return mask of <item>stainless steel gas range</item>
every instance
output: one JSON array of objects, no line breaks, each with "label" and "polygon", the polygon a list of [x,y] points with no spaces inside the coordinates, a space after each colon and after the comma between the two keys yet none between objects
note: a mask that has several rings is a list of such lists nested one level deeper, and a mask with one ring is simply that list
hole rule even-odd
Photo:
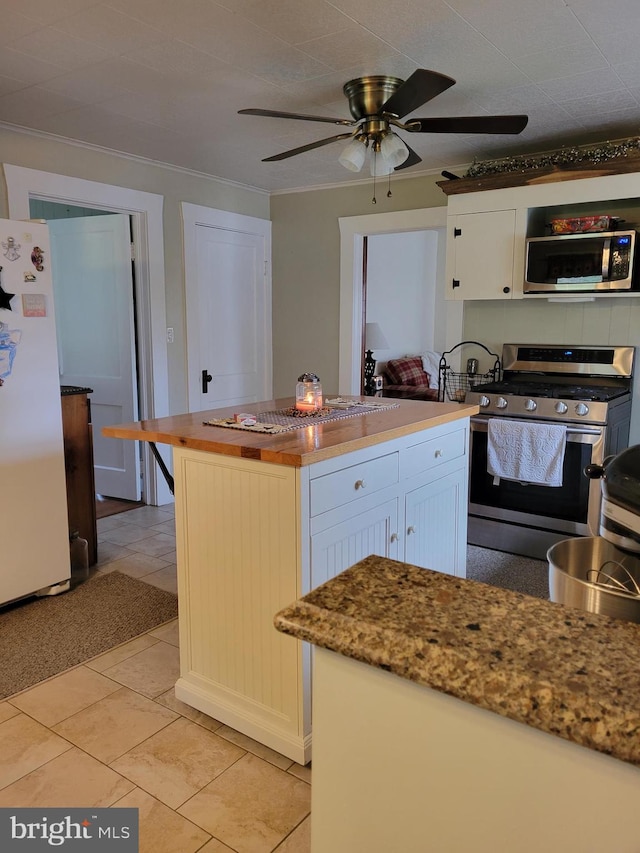
[{"label": "stainless steel gas range", "polygon": [[[471,434],[468,541],[472,544],[544,559],[548,548],[559,540],[572,536],[592,536],[598,533],[600,506],[600,484],[584,476],[584,468],[590,464],[601,464],[607,456],[618,453],[628,445],[631,408],[631,386],[634,358],[634,347],[504,344],[502,352],[502,380],[473,387],[466,395],[466,402],[478,405],[481,413],[472,419]],[[526,422],[561,423],[566,426],[566,442],[561,487],[549,487],[502,479],[497,482],[487,471],[487,443],[488,423],[491,418],[511,418]]]}]

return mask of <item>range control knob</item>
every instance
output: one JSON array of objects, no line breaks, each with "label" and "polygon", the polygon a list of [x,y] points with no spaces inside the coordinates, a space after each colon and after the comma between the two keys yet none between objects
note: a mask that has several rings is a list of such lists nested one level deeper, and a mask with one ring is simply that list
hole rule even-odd
[{"label": "range control knob", "polygon": [[480,407],[487,407],[490,403],[490,398],[485,395],[481,395],[478,402]]},{"label": "range control knob", "polygon": [[575,410],[576,415],[582,416],[586,416],[589,411],[589,406],[582,402],[576,405]]},{"label": "range control knob", "polygon": [[537,404],[535,400],[531,399],[527,399],[524,405],[525,410],[529,412],[534,412],[537,408]]},{"label": "range control knob", "polygon": [[566,403],[562,401],[560,401],[555,404],[555,411],[559,414],[564,414],[568,411],[568,407]]},{"label": "range control knob", "polygon": [[496,403],[496,407],[499,409],[504,409],[508,406],[508,402],[504,397],[500,396],[497,400]]}]

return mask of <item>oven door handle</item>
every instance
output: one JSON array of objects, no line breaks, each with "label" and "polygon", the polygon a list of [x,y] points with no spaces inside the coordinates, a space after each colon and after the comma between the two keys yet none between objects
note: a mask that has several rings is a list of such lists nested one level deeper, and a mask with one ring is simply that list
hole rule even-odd
[{"label": "oven door handle", "polygon": [[[594,436],[602,435],[602,427],[593,426],[595,427],[582,427],[570,425],[566,425],[566,429],[567,435],[596,435]],[[485,418],[474,416],[470,418],[471,424],[487,425],[490,418]],[[540,421],[532,421],[535,423],[540,423]]]}]

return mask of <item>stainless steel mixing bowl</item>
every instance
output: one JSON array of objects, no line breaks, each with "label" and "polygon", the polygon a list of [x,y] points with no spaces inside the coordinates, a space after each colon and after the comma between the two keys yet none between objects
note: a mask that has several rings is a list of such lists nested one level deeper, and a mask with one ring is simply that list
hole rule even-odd
[{"label": "stainless steel mixing bowl", "polygon": [[551,547],[547,553],[549,568],[549,588],[551,601],[579,608],[588,612],[601,614],[640,623],[640,560],[639,556],[622,551],[602,537],[579,537],[560,541]]}]

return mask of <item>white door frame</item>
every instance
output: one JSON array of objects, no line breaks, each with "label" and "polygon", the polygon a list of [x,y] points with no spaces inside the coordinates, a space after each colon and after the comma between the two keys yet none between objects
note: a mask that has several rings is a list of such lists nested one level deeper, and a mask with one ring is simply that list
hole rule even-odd
[{"label": "white door frame", "polygon": [[[264,357],[262,374],[264,395],[261,399],[271,399],[273,392],[272,341],[272,290],[271,267],[271,221],[255,217],[183,202],[181,206],[183,234],[185,283],[185,296],[188,301],[190,290],[196,294],[198,276],[196,242],[197,226],[207,226],[222,230],[245,233],[260,236],[264,241],[265,267],[264,274]],[[187,382],[189,397],[189,411],[191,411],[195,394],[192,379]]]},{"label": "white door frame", "polygon": [[[447,206],[338,218],[341,241],[340,274],[340,309],[339,394],[359,394],[361,386],[362,334],[361,322],[363,306],[362,296],[363,280],[362,257],[364,236],[421,230],[438,230],[438,284],[444,283],[444,273]],[[462,302],[445,303],[436,292],[436,306],[445,311],[446,332],[439,342],[443,349],[450,340],[458,341],[462,332]]]},{"label": "white door frame", "polygon": [[[126,214],[131,217],[136,257],[134,262],[138,329],[140,419],[163,417],[169,414],[164,261],[163,216],[163,197],[159,195],[7,164],[3,164],[11,219],[25,220],[30,218],[29,199],[34,198]],[[171,502],[173,498],[163,477],[157,470],[154,458],[147,442],[142,442],[142,467],[144,474],[144,492],[146,504],[159,505]],[[161,446],[160,451],[170,468],[170,452]]]}]

